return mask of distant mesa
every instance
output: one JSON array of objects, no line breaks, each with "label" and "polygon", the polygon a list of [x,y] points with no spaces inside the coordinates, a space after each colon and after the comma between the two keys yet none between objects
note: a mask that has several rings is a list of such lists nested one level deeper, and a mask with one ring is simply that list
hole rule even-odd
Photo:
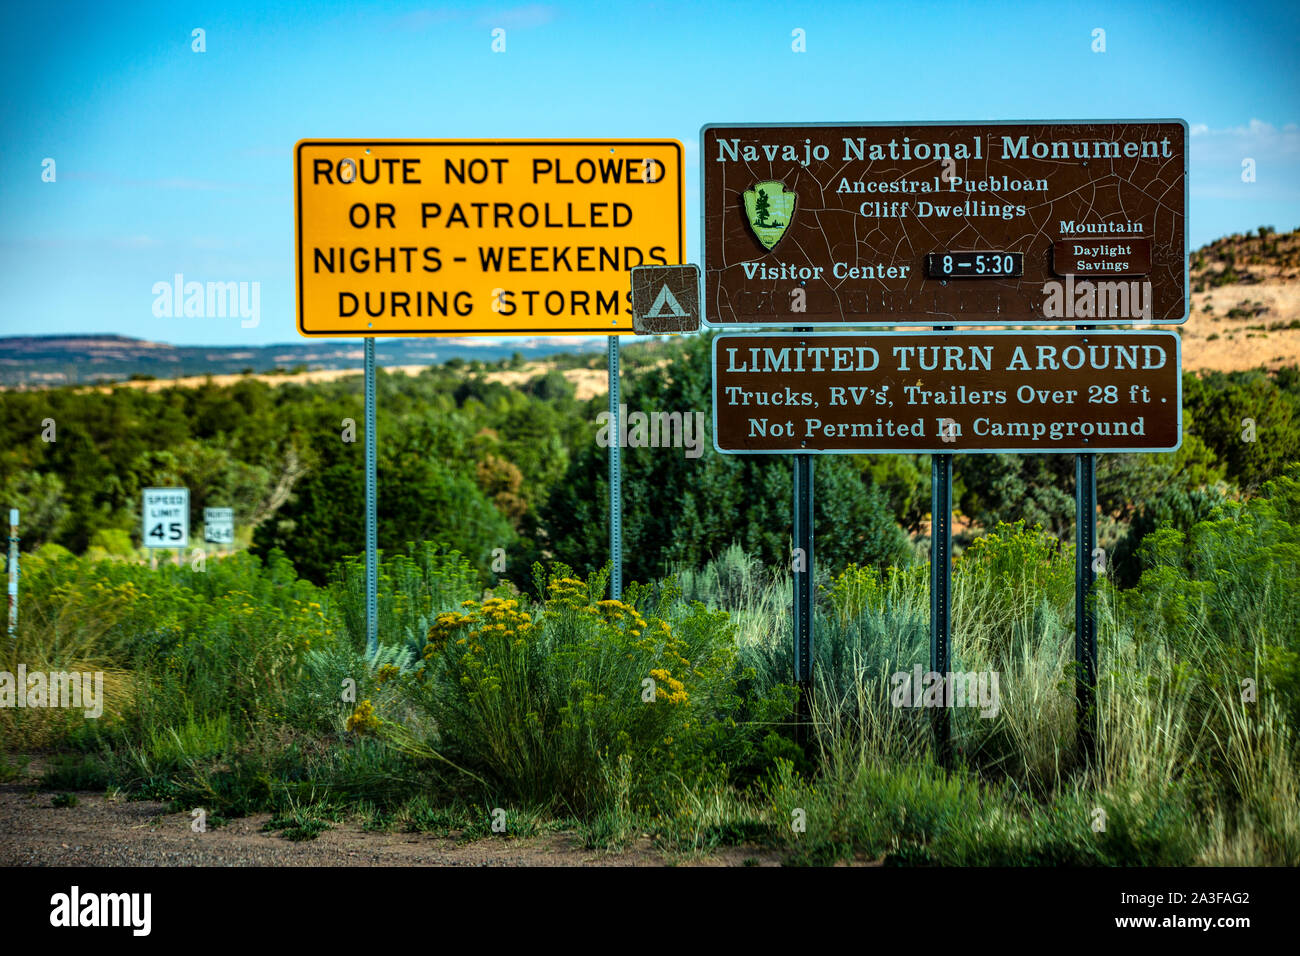
[{"label": "distant mesa", "polygon": [[[114,334],[61,334],[0,336],[0,388],[43,387],[124,381],[145,376],[163,379],[216,375],[262,374],[301,367],[311,371],[360,370],[365,355],[355,340],[341,339],[334,342],[315,340],[259,346],[182,346]],[[419,366],[443,363],[454,358],[494,362],[518,352],[530,359],[563,353],[595,351],[604,347],[604,339],[580,339],[558,336],[542,336],[526,339],[479,339],[378,338],[377,359],[382,366]]]}]

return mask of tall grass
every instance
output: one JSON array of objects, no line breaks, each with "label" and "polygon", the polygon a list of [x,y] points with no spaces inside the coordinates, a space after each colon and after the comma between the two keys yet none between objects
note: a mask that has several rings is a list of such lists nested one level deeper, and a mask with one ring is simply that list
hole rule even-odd
[{"label": "tall grass", "polygon": [[[1300,831],[1295,724],[1296,594],[1280,582],[1300,577],[1300,548],[1290,547],[1300,529],[1281,518],[1295,513],[1296,485],[1276,484],[1267,497],[1219,515],[1184,541],[1157,537],[1148,547],[1148,573],[1138,588],[1121,594],[1103,578],[1096,591],[1100,669],[1092,731],[1098,745],[1089,761],[1075,738],[1073,549],[1036,530],[1004,525],[966,550],[954,565],[952,670],[998,673],[1001,706],[992,719],[960,707],[950,713],[957,766],[947,772],[933,765],[929,713],[894,706],[889,690],[892,676],[928,661],[928,569],[848,569],[822,589],[816,621],[814,711],[817,782],[799,790],[804,800],[816,793],[826,814],[867,813],[850,805],[895,777],[966,776],[991,790],[976,816],[994,845],[993,833],[1013,834],[1026,855],[1036,832],[1070,840],[1050,852],[1078,862],[1173,862],[1296,863]],[[775,590],[788,591],[788,580],[772,579],[740,603],[747,620],[742,656],[774,679],[787,679],[791,647],[788,612]],[[1262,561],[1257,537],[1263,525],[1276,544]],[[1242,701],[1242,680],[1253,679],[1259,695],[1255,702]],[[1007,824],[1001,813],[1010,805],[1030,829]],[[702,571],[699,581],[726,580],[722,568]],[[844,855],[855,842],[851,838],[834,852]],[[977,835],[953,833],[958,843]],[[1098,815],[1108,830],[1093,830]],[[735,567],[736,555],[719,559]]]},{"label": "tall grass", "polygon": [[741,838],[774,841],[809,863],[860,855],[899,863],[1300,863],[1300,589],[1300,481],[1286,477],[1247,502],[1228,502],[1186,534],[1160,529],[1143,541],[1141,581],[1123,592],[1103,577],[1095,592],[1100,661],[1090,756],[1075,738],[1073,550],[1036,529],[1003,525],[972,544],[954,563],[952,670],[998,675],[997,714],[951,709],[953,760],[941,767],[932,749],[932,710],[896,705],[895,676],[928,667],[929,569],[923,564],[881,570],[855,567],[819,580],[814,643],[813,734],[803,747],[794,742],[789,575],[731,548],[709,564],[606,600],[603,574],[581,582],[562,566],[538,572],[536,600],[504,588],[485,594],[469,565],[453,552],[421,545],[382,561],[380,654],[365,657],[360,564],[348,561],[327,589],[298,580],[282,556],[160,568],[51,553],[28,559],[19,640],[5,651],[3,666],[105,672],[106,718],[93,726],[78,714],[0,708],[0,725],[10,750],[52,746],[97,750],[94,760],[55,769],[59,781],[104,780],[171,799],[204,800],[231,812],[357,801],[393,819],[451,818],[430,807],[496,805],[580,816],[594,845],[618,845],[645,831],[682,853]]},{"label": "tall grass", "polygon": [[[103,675],[104,712],[100,726],[115,727],[134,706],[141,682],[122,657],[114,653],[113,631],[118,619],[118,607],[102,598],[92,566],[59,549],[45,559],[32,557],[24,562],[23,601],[15,640],[0,636],[0,670],[16,677],[22,664],[28,673],[37,671]],[[83,711],[0,706],[0,737],[13,752],[43,748],[81,735],[87,723]],[[16,694],[26,690],[15,686]]]},{"label": "tall grass", "polygon": [[[483,594],[477,573],[458,552],[423,542],[408,544],[407,552],[381,556],[377,584],[377,622],[380,643],[403,644],[418,648],[437,614],[457,608],[461,602]],[[345,559],[335,570],[330,591],[349,642],[353,649],[360,651],[366,647],[365,564],[359,555]]]}]

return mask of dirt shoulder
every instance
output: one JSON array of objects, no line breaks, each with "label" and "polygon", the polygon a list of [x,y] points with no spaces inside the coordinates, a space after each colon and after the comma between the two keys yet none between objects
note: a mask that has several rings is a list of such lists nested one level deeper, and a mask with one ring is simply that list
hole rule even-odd
[{"label": "dirt shoulder", "polygon": [[54,807],[55,793],[35,789],[30,782],[0,784],[0,866],[498,866],[778,866],[782,857],[774,850],[752,847],[726,847],[702,857],[675,857],[662,853],[646,838],[618,853],[584,849],[576,832],[547,832],[528,838],[486,838],[467,843],[428,834],[365,831],[357,821],[337,822],[312,841],[293,842],[278,833],[261,831],[271,815],[258,813],[200,833],[192,831],[189,813],[169,813],[167,804],[106,796],[100,792],[78,792],[76,806]]}]

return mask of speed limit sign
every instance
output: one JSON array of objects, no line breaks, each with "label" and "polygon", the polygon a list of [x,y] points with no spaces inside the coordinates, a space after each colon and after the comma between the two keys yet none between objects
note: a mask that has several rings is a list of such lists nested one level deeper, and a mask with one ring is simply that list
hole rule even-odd
[{"label": "speed limit sign", "polygon": [[189,493],[187,488],[148,488],[143,490],[143,532],[142,539],[145,547],[153,549],[180,549],[189,545]]}]

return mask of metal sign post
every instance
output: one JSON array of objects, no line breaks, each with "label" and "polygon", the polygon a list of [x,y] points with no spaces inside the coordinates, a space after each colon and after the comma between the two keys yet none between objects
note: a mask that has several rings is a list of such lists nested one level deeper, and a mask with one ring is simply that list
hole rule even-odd
[{"label": "metal sign post", "polygon": [[375,341],[373,337],[365,337],[365,361],[364,408],[365,422],[365,495],[366,523],[365,534],[367,655],[373,657],[378,649],[377,626],[377,486],[376,463],[376,398]]},{"label": "metal sign post", "polygon": [[[672,334],[698,331],[700,319],[699,302],[699,267],[693,263],[667,266],[638,266],[631,269],[631,295],[634,332],[639,335]],[[610,588],[613,599],[621,599],[622,587],[621,436],[619,378],[620,345],[618,336],[612,334],[608,339],[609,354],[608,379],[610,430],[609,486],[610,544],[611,568]]]},{"label": "metal sign post", "polygon": [[1076,458],[1076,557],[1075,592],[1076,604],[1075,627],[1076,697],[1077,738],[1082,752],[1088,760],[1092,758],[1094,745],[1093,724],[1097,666],[1097,628],[1094,587],[1096,578],[1092,562],[1097,540],[1096,454],[1078,454]]},{"label": "metal sign post", "polygon": [[19,510],[12,507],[9,512],[9,522],[10,526],[9,537],[8,566],[8,634],[11,639],[16,639],[16,632],[18,612],[18,585],[19,539],[18,529],[19,521]]},{"label": "metal sign post", "polygon": [[[813,457],[809,454],[795,454],[793,465],[793,607],[795,679],[800,688],[798,723],[803,727],[811,717],[811,705],[813,660],[814,556],[814,474]],[[807,328],[796,328],[794,332],[809,332]]]},{"label": "metal sign post", "polygon": [[947,674],[949,670],[951,625],[952,477],[953,456],[949,454],[932,455],[931,568],[930,671],[941,676],[945,690],[942,705],[931,714],[938,756],[941,763],[947,763],[950,747],[950,728]]},{"label": "metal sign post", "polygon": [[[813,653],[813,633],[814,477],[813,456],[808,454],[796,454],[793,465],[793,534],[795,551],[793,568],[794,632],[795,679],[802,689],[801,703],[806,703],[812,689]],[[806,717],[808,713],[806,705],[803,709]]]},{"label": "metal sign post", "polygon": [[[951,634],[952,504],[952,476],[953,456],[949,454],[932,455],[931,575],[930,671],[939,675],[945,689],[942,704],[932,715],[937,753],[941,764],[947,764],[950,754],[949,684],[945,678],[949,670]],[[935,332],[951,332],[952,327],[936,327]]]},{"label": "metal sign post", "polygon": [[[1097,628],[1094,587],[1096,578],[1092,561],[1097,547],[1097,530],[1096,453],[1076,454],[1076,573],[1075,590],[1076,606],[1075,635],[1077,739],[1085,759],[1091,760],[1094,746],[1093,723],[1097,665]],[[1092,332],[1093,326],[1078,326],[1078,332]]]},{"label": "metal sign post", "polygon": [[622,523],[621,500],[621,438],[619,382],[620,350],[619,336],[611,334],[608,338],[608,391],[611,439],[609,446],[609,541],[611,563],[610,592],[612,600],[621,600],[622,590]]},{"label": "metal sign post", "polygon": [[1076,633],[1075,640],[1077,717],[1080,741],[1087,753],[1091,755],[1092,737],[1092,714],[1097,672],[1097,626],[1094,587],[1096,578],[1092,562],[1097,540],[1096,454],[1078,454],[1076,458],[1076,497],[1077,526],[1076,539]]}]

